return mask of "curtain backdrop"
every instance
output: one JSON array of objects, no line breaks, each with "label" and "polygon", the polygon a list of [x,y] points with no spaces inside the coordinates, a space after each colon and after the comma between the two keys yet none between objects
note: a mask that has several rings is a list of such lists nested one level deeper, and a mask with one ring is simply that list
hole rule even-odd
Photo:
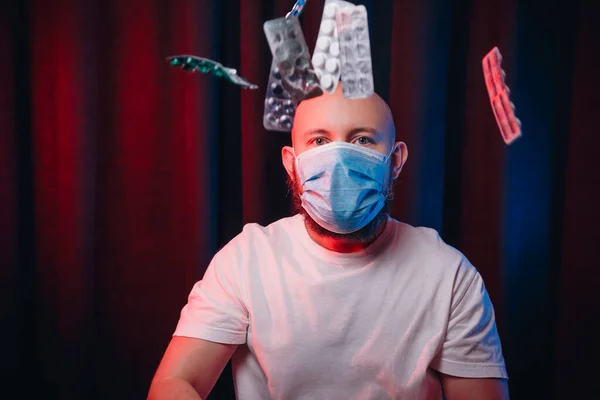
[{"label": "curtain backdrop", "polygon": [[[289,134],[265,131],[262,126],[262,107],[271,58],[261,25],[269,18],[284,16],[294,1],[176,0],[11,0],[0,5],[0,263],[2,318],[2,398],[87,399],[143,399],[193,283],[201,278],[213,254],[250,222],[267,224],[291,213],[279,149],[290,142]],[[376,89],[390,104],[396,120],[398,139],[406,141],[410,155],[398,188],[392,216],[409,223],[436,228],[447,242],[461,250],[481,272],[495,306],[514,399],[586,399],[599,395],[600,279],[600,180],[598,111],[600,87],[599,1],[595,0],[560,2],[513,0],[363,0],[369,12]],[[481,70],[481,59],[495,44],[500,47],[524,136],[508,148],[503,144],[490,107]],[[234,68],[261,88],[250,92],[207,76],[172,69],[165,61],[166,56],[184,53],[206,56]],[[324,1],[310,0],[301,19],[310,48],[315,42]],[[232,398],[230,370],[226,370],[211,398]]]}]

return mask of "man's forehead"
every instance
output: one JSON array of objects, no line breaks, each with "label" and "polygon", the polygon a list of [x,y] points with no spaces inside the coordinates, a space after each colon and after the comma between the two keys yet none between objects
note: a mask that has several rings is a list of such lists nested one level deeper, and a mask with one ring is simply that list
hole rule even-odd
[{"label": "man's forehead", "polygon": [[335,93],[323,95],[300,103],[294,119],[293,136],[298,137],[312,131],[319,130],[327,131],[352,130],[359,128],[368,128],[383,133],[394,133],[394,125],[390,109],[381,97],[374,95],[366,99],[348,99],[343,96],[340,85]]}]

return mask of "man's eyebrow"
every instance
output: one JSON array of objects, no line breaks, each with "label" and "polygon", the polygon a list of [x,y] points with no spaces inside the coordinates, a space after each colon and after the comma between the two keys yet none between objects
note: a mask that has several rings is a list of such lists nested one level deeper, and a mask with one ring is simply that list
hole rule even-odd
[{"label": "man's eyebrow", "polygon": [[358,127],[353,129],[352,129],[349,134],[352,135],[354,135],[358,133],[365,132],[371,133],[378,136],[382,136],[382,133],[376,129],[371,127]]},{"label": "man's eyebrow", "polygon": [[324,129],[311,129],[303,133],[303,135],[304,137],[317,134],[329,134],[329,131],[328,131]]},{"label": "man's eyebrow", "polygon": [[[352,136],[361,133],[370,133],[379,138],[383,136],[382,132],[381,132],[374,128],[370,127],[358,127],[354,128],[348,132],[348,136]],[[329,135],[331,134],[328,130],[320,128],[315,129],[311,129],[304,132],[303,137],[308,137],[312,135]]]}]

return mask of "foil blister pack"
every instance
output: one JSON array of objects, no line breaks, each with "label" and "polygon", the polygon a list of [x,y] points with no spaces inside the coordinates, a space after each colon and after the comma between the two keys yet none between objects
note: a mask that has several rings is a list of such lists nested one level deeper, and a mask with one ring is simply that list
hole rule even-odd
[{"label": "foil blister pack", "polygon": [[265,100],[265,104],[263,118],[263,124],[266,129],[280,131],[290,131],[293,124],[293,120],[298,102],[292,96],[284,87],[281,73],[275,60],[273,60],[269,77]]},{"label": "foil blister pack", "polygon": [[340,51],[338,37],[338,32],[336,22],[336,14],[338,9],[344,7],[353,7],[353,4],[340,0],[326,0],[323,12],[319,31],[315,47],[312,58],[312,63],[316,73],[319,78],[322,89],[328,92],[334,92],[337,87],[341,75],[340,66]]},{"label": "foil blister pack", "polygon": [[312,68],[310,61],[310,53],[297,17],[292,16],[268,21],[263,25],[273,57],[265,99],[265,107],[263,117],[263,124],[267,130],[290,131],[293,124],[293,119],[297,105],[304,99],[317,96],[323,93],[320,87],[316,74]]},{"label": "foil blister pack", "polygon": [[339,40],[341,64],[341,79],[343,83],[343,88],[344,96],[348,98],[367,98],[374,94],[374,89],[372,65],[370,43],[367,10],[362,4],[358,6],[338,8],[336,14],[336,23],[338,32]]},{"label": "foil blister pack", "polygon": [[304,59],[310,62],[310,53],[303,34],[298,18],[293,16],[266,21],[264,25],[264,29],[270,49],[279,69],[284,76],[292,73],[298,59]]},{"label": "foil blister pack", "polygon": [[258,89],[257,85],[251,83],[243,77],[239,76],[236,69],[226,67],[215,61],[206,58],[190,55],[178,55],[168,57],[167,60],[171,66],[180,68],[187,71],[198,71],[204,74],[211,74],[218,77],[223,77],[228,81],[245,89]]}]

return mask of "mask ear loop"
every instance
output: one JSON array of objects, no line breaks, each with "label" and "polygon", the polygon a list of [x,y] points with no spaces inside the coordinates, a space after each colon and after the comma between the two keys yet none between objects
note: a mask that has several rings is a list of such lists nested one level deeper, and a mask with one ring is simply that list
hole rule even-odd
[{"label": "mask ear loop", "polygon": [[[393,153],[396,151],[398,145],[395,142],[386,160],[386,165],[392,158]],[[388,183],[388,189],[387,187],[385,192],[386,202],[390,194],[388,191],[390,185]],[[389,171],[389,178],[390,180],[394,179],[393,176],[393,171]]]},{"label": "mask ear loop", "polygon": [[390,152],[386,158],[386,164],[391,159],[394,152],[395,152],[397,148],[397,144],[395,142]]},{"label": "mask ear loop", "polygon": [[299,174],[300,174],[299,162],[298,157],[295,152],[295,150],[292,146],[292,152],[294,156],[294,163],[295,171],[298,177],[299,180],[300,178]]}]

